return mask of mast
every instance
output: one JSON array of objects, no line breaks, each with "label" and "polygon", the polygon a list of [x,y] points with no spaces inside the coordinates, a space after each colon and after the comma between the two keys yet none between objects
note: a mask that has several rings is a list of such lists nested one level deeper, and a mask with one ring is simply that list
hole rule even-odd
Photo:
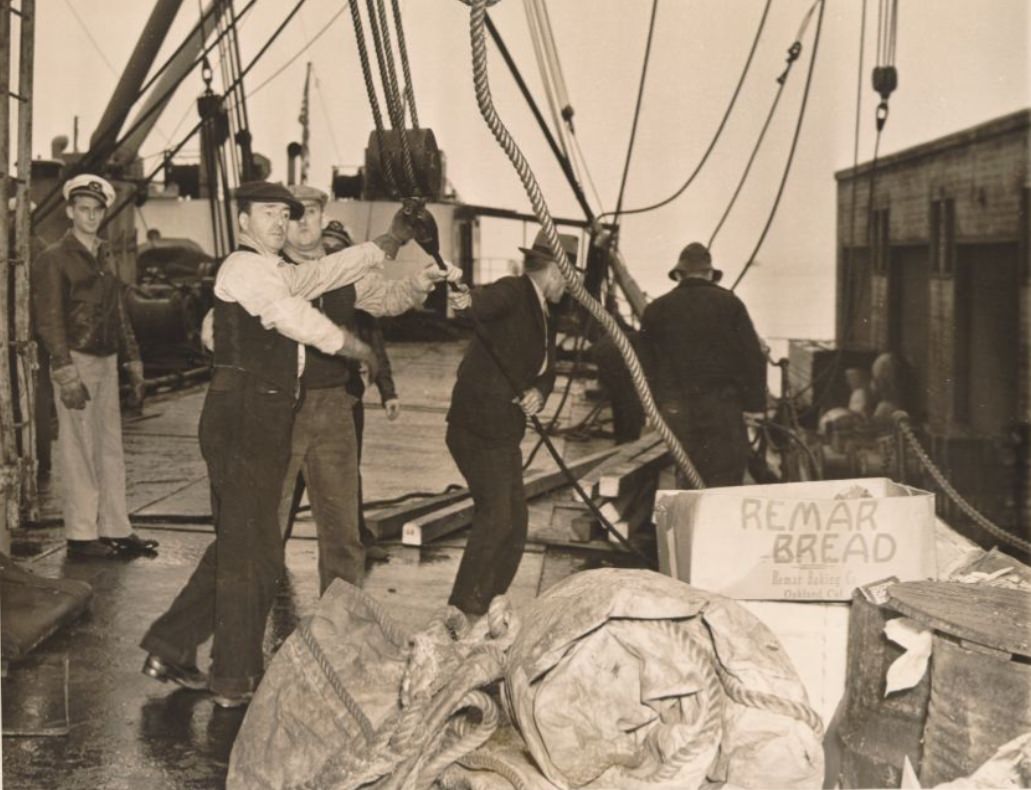
[{"label": "mast", "polygon": [[312,71],[312,62],[308,61],[306,67],[306,72],[300,114],[298,119],[302,127],[301,146],[301,159],[299,183],[307,184],[310,161],[310,151],[309,147],[310,133],[310,127],[309,123],[310,117],[310,87]]}]

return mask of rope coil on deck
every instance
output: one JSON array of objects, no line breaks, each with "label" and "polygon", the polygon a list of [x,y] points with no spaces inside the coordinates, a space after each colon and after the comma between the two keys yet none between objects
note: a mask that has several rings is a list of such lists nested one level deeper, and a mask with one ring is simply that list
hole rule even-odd
[{"label": "rope coil on deck", "polygon": [[907,444],[920,461],[922,465],[946,495],[970,518],[985,531],[1000,541],[1016,547],[1031,555],[1031,543],[1002,529],[977,510],[956,490],[920,443],[913,430],[907,412],[899,411],[893,415],[899,432],[904,438]]},{"label": "rope coil on deck", "polygon": [[625,363],[649,421],[669,448],[678,466],[695,488],[702,489],[705,485],[686,452],[662,417],[647,384],[641,365],[629,342],[612,317],[587,291],[567,261],[549,210],[530,166],[494,108],[489,84],[484,29],[487,0],[471,0],[470,33],[476,98],[482,116],[519,175],[537,218],[541,224],[554,258],[567,284],[570,293],[604,329],[614,342]]}]

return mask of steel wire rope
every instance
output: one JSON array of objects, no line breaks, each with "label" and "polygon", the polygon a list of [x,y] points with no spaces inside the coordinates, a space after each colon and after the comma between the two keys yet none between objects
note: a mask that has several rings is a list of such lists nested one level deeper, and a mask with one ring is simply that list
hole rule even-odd
[{"label": "steel wire rope", "polygon": [[[494,107],[489,85],[484,28],[487,0],[472,0],[470,19],[470,36],[476,98],[482,116],[518,173],[538,219],[542,226],[554,259],[567,283],[570,293],[602,326],[613,340],[627,366],[645,411],[656,430],[669,448],[678,466],[695,488],[704,488],[704,483],[681,444],[661,416],[647,384],[641,365],[628,341],[604,307],[590,296],[567,261],[549,210],[529,164],[501,120]],[[556,454],[549,442],[549,452]]]},{"label": "steel wire rope", "polygon": [[262,89],[279,76],[303,54],[325,33],[337,18],[343,14],[346,9],[342,7],[308,40],[302,48],[295,53],[274,72],[257,86],[248,92],[248,96],[252,98]]},{"label": "steel wire rope", "polygon": [[[231,55],[227,40],[222,39],[219,45],[219,69],[221,74],[223,90],[228,94],[228,86],[234,83],[235,77],[230,61]],[[233,138],[235,125],[234,118],[235,113],[233,108],[229,106],[223,101],[222,106],[226,113],[226,121],[230,138]],[[230,28],[223,13],[217,19],[218,30],[225,33],[226,38],[230,37]],[[235,142],[230,148],[230,156],[234,170],[239,173]],[[198,0],[198,8],[201,8],[201,0]],[[217,196],[217,186],[214,192]],[[236,97],[235,91],[231,96]],[[216,200],[212,200],[213,205]]]},{"label": "steel wire rope", "polygon": [[[114,144],[115,149],[123,145],[148,118],[162,107],[164,103],[178,88],[195,68],[200,65],[221,39],[221,35],[215,41],[208,45],[175,82],[162,94],[160,98],[139,116]],[[56,209],[61,202],[52,200],[61,193],[64,181],[59,181],[40,201],[32,216],[33,224],[40,222]],[[75,174],[84,172],[83,168],[93,164],[88,157],[84,157],[72,166],[65,176],[65,180]],[[241,17],[255,5],[258,0],[249,0],[248,4],[241,12]],[[300,0],[301,4],[306,0]]]},{"label": "steel wire rope", "polygon": [[771,227],[782,197],[795,155],[809,97],[822,30],[825,7],[825,0],[817,0],[819,7],[817,23],[803,95],[798,117],[789,153],[775,199],[764,227],[756,244],[744,267],[730,288],[733,292],[754,263],[757,255]]},{"label": "steel wire rope", "polygon": [[338,144],[333,124],[324,95],[321,89],[321,83],[316,73],[315,83],[315,87],[319,100],[319,104],[326,122],[327,128],[332,146],[338,162],[342,161],[342,156]]},{"label": "steel wire rope", "polygon": [[410,68],[399,0],[392,0],[392,9],[399,52],[405,84],[404,93],[407,100],[408,108],[412,121],[413,128],[418,129],[419,125],[412,78]]},{"label": "steel wire rope", "polygon": [[[850,272],[855,255],[855,232],[857,220],[857,175],[859,163],[859,151],[861,132],[862,94],[864,71],[867,5],[867,0],[863,0],[861,6],[859,53],[857,73],[856,102],[854,129],[852,180],[850,187],[851,201],[849,227],[849,246],[845,254]],[[824,385],[820,396],[813,399],[813,407],[818,410],[829,391],[841,365],[842,349],[838,348],[834,358],[834,363],[794,393],[793,398],[797,399],[801,395],[811,390],[815,393],[817,383]],[[854,307],[851,297],[847,290],[846,280],[842,320],[841,324],[843,341],[847,337]],[[879,140],[875,144],[875,157],[879,144]],[[867,217],[870,208],[868,202]]]},{"label": "steel wire rope", "polygon": [[652,0],[652,4],[646,42],[632,123],[621,181],[613,216],[617,223],[620,216],[627,182],[643,99],[646,77],[649,65],[658,7],[658,0]]},{"label": "steel wire rope", "polygon": [[777,79],[778,86],[765,120],[736,187],[728,204],[712,232],[707,245],[711,249],[713,242],[725,223],[743,189],[779,104],[794,64],[802,52],[801,40],[812,16],[815,7],[815,3],[809,7],[804,16],[794,39],[788,50],[787,66]]},{"label": "steel wire rope", "polygon": [[387,158],[383,142],[384,125],[380,105],[373,78],[358,0],[349,0],[349,4],[356,40],[361,68],[376,132],[375,136],[377,148],[385,176],[396,198],[399,194],[391,160]]},{"label": "steel wire rope", "polygon": [[[296,4],[263,45],[248,64],[238,78],[240,82],[260,60],[283,31],[307,0],[297,0]],[[123,210],[133,202],[135,196],[131,195],[127,198],[116,204],[106,213],[99,230],[103,229]],[[203,124],[202,120],[197,122],[194,126],[168,154],[169,158],[175,155],[201,128]],[[136,182],[137,189],[150,183],[164,168],[164,161],[147,176]],[[222,94],[223,101],[227,98],[226,94]],[[257,0],[251,0],[249,7]]]},{"label": "steel wire rope", "polygon": [[[672,202],[685,192],[699,174],[715,147],[729,119],[751,66],[759,42],[766,23],[772,0],[766,0],[763,12],[743,68],[724,114],[714,134],[701,158],[685,182],[668,197],[655,203],[640,207],[621,211],[621,216],[629,216],[649,212],[665,206]],[[602,221],[607,217],[614,216],[614,212],[607,212],[598,215],[598,222]]]},{"label": "steel wire rope", "polygon": [[414,194],[417,187],[412,157],[405,129],[405,122],[397,91],[395,66],[383,0],[366,0],[369,16],[370,29],[380,71],[380,79],[382,84],[392,128],[398,134],[402,163],[402,170],[406,183],[405,193]]},{"label": "steel wire rope", "polygon": [[397,119],[397,127],[402,155],[402,167],[408,183],[409,194],[417,195],[421,193],[416,177],[414,163],[407,134],[407,130],[405,110],[397,77],[395,57],[386,10],[385,0],[376,0],[376,6],[380,24],[381,37],[389,78],[391,97],[395,110]]},{"label": "steel wire rope", "polygon": [[535,0],[524,0],[524,8],[535,58],[537,62],[546,99],[555,129],[556,136],[563,155],[569,161],[569,153],[567,143],[563,134],[557,100],[554,94],[554,88],[549,69],[549,63],[544,48],[541,24]]}]

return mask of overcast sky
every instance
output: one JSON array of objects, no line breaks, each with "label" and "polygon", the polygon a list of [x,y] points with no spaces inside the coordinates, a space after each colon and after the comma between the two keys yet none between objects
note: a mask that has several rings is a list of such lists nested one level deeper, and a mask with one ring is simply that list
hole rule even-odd
[{"label": "overcast sky", "polygon": [[[861,0],[828,0],[813,84],[796,160],[777,218],[754,267],[739,289],[763,335],[827,338],[833,334],[834,171],[852,164]],[[897,55],[899,82],[881,147],[884,154],[1029,106],[1029,4],[1023,0],[901,0]],[[628,208],[665,197],[685,180],[711,139],[741,70],[762,11],[762,0],[661,0],[639,131],[624,204]],[[549,7],[582,148],[606,210],[614,206],[623,167],[651,5],[650,0],[550,0]],[[467,7],[456,0],[402,0],[420,122],[434,131],[447,156],[447,173],[464,200],[528,211],[529,205],[516,175],[479,116],[472,90]],[[737,110],[705,170],[683,197],[664,209],[624,221],[623,252],[645,290],[656,296],[670,286],[664,275],[686,241],[708,239],[733,190],[770,104],[785,56],[811,0],[775,0]],[[34,150],[45,157],[54,134],[71,134],[73,116],[80,117],[80,149],[87,143],[152,6],[141,0],[38,0]],[[306,60],[313,61],[320,86],[312,95],[312,184],[328,188],[332,164],[360,165],[372,121],[357,58],[349,13],[343,13],[303,56],[249,100],[254,148],[273,159],[273,179],[285,179],[285,146],[300,135],[297,119]],[[756,242],[774,197],[798,111],[817,22],[814,16],[771,129],[737,206],[713,246],[714,257],[733,279]],[[491,81],[499,111],[535,169],[552,211],[578,217],[577,204],[496,52],[491,48]],[[253,90],[307,43],[346,3],[342,0],[309,0],[246,82]],[[490,11],[533,89],[541,88],[521,1],[502,0]],[[196,123],[193,101],[203,87],[199,74],[190,77],[141,153],[156,154]],[[292,6],[287,0],[260,0],[241,26],[242,56],[247,63]],[[875,95],[868,85],[876,44],[877,1],[868,1],[860,158],[872,155]],[[484,255],[514,256],[522,228],[500,229],[493,222],[484,228]],[[197,3],[185,2],[164,50],[168,53],[198,16]]]}]

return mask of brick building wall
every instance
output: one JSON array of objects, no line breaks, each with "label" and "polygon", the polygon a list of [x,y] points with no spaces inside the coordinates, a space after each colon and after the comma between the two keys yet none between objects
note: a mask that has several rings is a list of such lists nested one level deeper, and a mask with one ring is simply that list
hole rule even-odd
[{"label": "brick building wall", "polygon": [[[976,271],[979,262],[1020,272],[1013,280],[1016,319],[1019,326],[1015,358],[1005,361],[1017,369],[1011,384],[1016,413],[1004,416],[1031,426],[1031,214],[1028,195],[1031,190],[1031,110],[1023,110],[879,159],[875,169],[870,162],[837,173],[838,317],[849,314],[846,289],[848,249],[855,246],[873,261],[869,275],[869,321],[862,333],[853,330],[851,347],[880,352],[899,343],[899,310],[901,249],[909,250],[907,265],[914,260],[914,247],[931,262],[927,282],[927,338],[925,382],[926,432],[931,442],[942,451],[942,461],[981,440],[982,449],[1003,446],[1007,440],[1001,427],[994,436],[976,435],[965,415],[966,408],[986,408],[978,400],[968,403],[972,368],[964,362],[963,354],[992,354],[993,348],[969,348],[976,340],[962,335],[973,300],[967,289],[968,278],[984,276]],[[1009,506],[1026,531],[1031,529],[1031,464],[1026,440],[1015,452],[997,451],[999,469],[986,461],[966,466],[965,477],[981,476],[987,491],[993,475],[1017,481],[1020,501]],[[851,334],[838,322],[839,343]],[[909,269],[909,288],[914,277]]]}]

